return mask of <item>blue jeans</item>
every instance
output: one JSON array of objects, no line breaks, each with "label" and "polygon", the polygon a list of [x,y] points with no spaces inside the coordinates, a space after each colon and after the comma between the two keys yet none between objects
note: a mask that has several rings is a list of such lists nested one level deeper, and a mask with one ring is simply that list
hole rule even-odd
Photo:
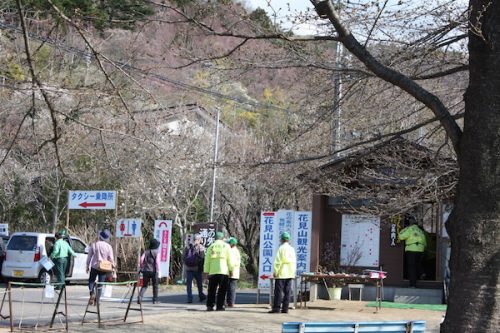
[{"label": "blue jeans", "polygon": [[195,279],[197,284],[199,300],[202,301],[206,298],[205,294],[203,292],[202,276],[202,272],[200,271],[186,271],[187,277],[187,292],[188,302],[192,302],[193,300],[192,289],[192,285],[193,279]]},{"label": "blue jeans", "polygon": [[[98,278],[98,282],[105,282],[106,277],[107,273],[99,271],[94,268],[91,268],[88,284],[90,293],[92,296],[94,293],[94,289],[96,282],[96,277]],[[97,298],[100,299],[102,292],[103,285],[99,283],[97,293]]]},{"label": "blue jeans", "polygon": [[230,306],[235,304],[236,295],[236,291],[238,279],[235,279],[229,278],[228,283],[227,294],[226,299],[226,303]]}]

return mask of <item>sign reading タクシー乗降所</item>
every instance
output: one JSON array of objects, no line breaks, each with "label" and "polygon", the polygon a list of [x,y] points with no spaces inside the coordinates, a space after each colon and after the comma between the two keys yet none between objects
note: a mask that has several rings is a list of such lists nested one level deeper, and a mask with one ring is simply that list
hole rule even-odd
[{"label": "sign reading \u30bf\u30af\u30b7\u30fc\u4e57\u964d\u6240", "polygon": [[116,191],[102,190],[97,191],[69,191],[68,196],[68,209],[96,210],[115,209],[116,207]]}]

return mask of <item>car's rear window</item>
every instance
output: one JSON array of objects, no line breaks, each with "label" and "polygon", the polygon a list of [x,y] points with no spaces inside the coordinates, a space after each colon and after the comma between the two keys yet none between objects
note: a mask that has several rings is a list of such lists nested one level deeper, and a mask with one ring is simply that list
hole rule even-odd
[{"label": "car's rear window", "polygon": [[34,251],[36,247],[37,241],[37,237],[35,236],[20,235],[16,235],[11,238],[9,244],[8,242],[7,250],[15,250],[30,251]]}]

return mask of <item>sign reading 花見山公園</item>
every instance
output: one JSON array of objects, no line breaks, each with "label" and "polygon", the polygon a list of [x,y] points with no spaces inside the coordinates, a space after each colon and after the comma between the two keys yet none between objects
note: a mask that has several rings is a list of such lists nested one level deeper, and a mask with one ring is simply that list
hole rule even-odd
[{"label": "sign reading \u82b1\u898b\u5c71\u516c\u5712", "polygon": [[68,209],[82,209],[93,210],[116,209],[116,191],[100,190],[98,191],[69,191],[68,196]]},{"label": "sign reading \u82b1\u898b\u5c71\u516c\u5712", "polygon": [[258,289],[270,289],[270,278],[272,277],[273,269],[273,262],[276,250],[278,227],[277,223],[276,212],[261,212],[260,235],[259,266]]}]

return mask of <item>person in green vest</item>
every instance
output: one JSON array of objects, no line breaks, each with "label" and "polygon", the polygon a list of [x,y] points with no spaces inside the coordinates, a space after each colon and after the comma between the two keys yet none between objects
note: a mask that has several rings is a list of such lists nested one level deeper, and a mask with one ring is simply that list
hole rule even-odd
[{"label": "person in green vest", "polygon": [[422,255],[425,250],[427,244],[426,240],[426,236],[424,232],[417,224],[416,220],[413,216],[410,220],[410,225],[399,232],[399,239],[405,241],[405,251],[407,270],[409,278],[410,287],[415,288],[418,275],[421,271],[420,267],[422,258]]},{"label": "person in green vest", "polygon": [[295,249],[289,244],[290,236],[289,232],[283,232],[280,237],[282,243],[279,248],[275,257],[273,266],[274,270],[273,274],[275,281],[273,306],[269,313],[280,313],[288,313],[292,281],[296,275],[296,256]]},{"label": "person in green vest", "polygon": [[[50,257],[53,262],[55,266],[57,279],[59,283],[65,284],[65,274],[68,262],[69,255],[76,256],[76,254],[71,247],[68,242],[63,239],[64,232],[60,231],[55,234],[56,241],[53,247]],[[60,289],[61,284],[60,286],[55,289]]]},{"label": "person in green vest", "polygon": [[[204,262],[204,273],[207,273],[209,279],[207,301],[206,305],[207,307],[207,311],[213,311],[216,302],[216,311],[225,311],[224,305],[227,289],[229,272],[233,269],[232,267],[229,244],[223,241],[224,235],[222,232],[216,232],[216,239],[207,249]],[[216,300],[216,294],[217,296],[217,303]]]}]

